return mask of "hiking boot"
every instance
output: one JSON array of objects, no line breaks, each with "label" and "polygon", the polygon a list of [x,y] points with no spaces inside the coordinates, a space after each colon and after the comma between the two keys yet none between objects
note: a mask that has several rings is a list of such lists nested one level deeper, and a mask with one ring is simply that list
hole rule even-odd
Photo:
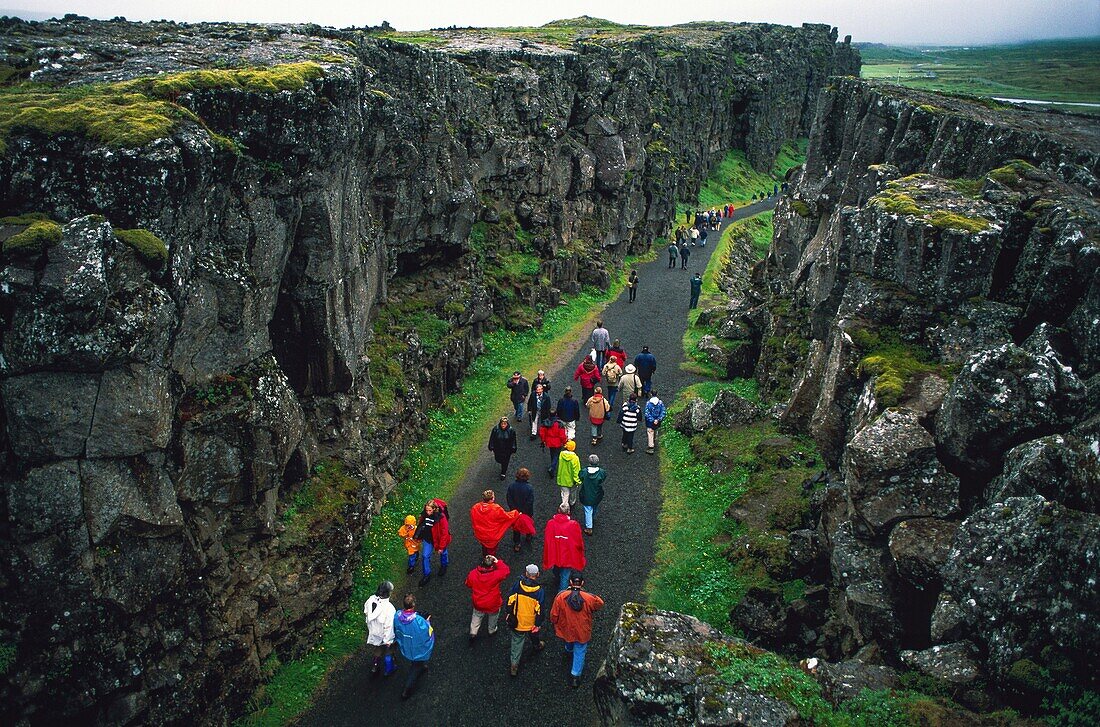
[{"label": "hiking boot", "polygon": [[513,547],[513,552],[517,553],[521,552],[521,545],[517,543]]},{"label": "hiking boot", "polygon": [[407,567],[406,572],[407,575],[411,575],[414,571],[416,567],[415,564]]},{"label": "hiking boot", "polygon": [[469,647],[473,647],[477,639],[477,635],[475,634],[470,634],[468,640],[468,645]]},{"label": "hiking boot", "polygon": [[593,532],[592,528],[583,528],[583,531],[584,535],[588,536],[592,536]]},{"label": "hiking boot", "polygon": [[448,565],[446,564],[442,564],[439,570],[439,576],[442,577],[446,575],[448,569]]},{"label": "hiking boot", "polygon": [[625,452],[628,454],[633,454],[635,453],[635,449],[634,448],[630,448]]},{"label": "hiking boot", "polygon": [[501,473],[499,477],[500,477],[500,480],[502,480],[506,479],[506,475],[505,473]]},{"label": "hiking boot", "polygon": [[518,674],[519,668],[519,664],[510,664],[510,676],[515,678]]},{"label": "hiking boot", "polygon": [[429,582],[431,578],[431,574],[425,574],[420,580],[418,586],[422,587],[426,586]]},{"label": "hiking boot", "polygon": [[654,454],[654,448],[652,447],[647,447],[646,452],[646,453],[651,455]]},{"label": "hiking boot", "polygon": [[580,676],[570,675],[570,686],[573,688],[578,688],[580,685]]},{"label": "hiking boot", "polygon": [[596,438],[592,438],[590,444],[590,445],[594,446],[597,445],[598,441]]}]

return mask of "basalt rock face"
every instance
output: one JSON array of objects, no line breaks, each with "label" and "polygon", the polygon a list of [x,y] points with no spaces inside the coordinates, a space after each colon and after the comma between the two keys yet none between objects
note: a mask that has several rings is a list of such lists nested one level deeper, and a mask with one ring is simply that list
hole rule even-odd
[{"label": "basalt rock face", "polygon": [[[558,45],[474,33],[448,35],[431,50],[369,34],[312,27],[70,22],[5,25],[5,34],[23,39],[6,60],[40,82],[69,85],[125,81],[149,74],[302,61],[320,70],[298,87],[269,90],[203,78],[171,95],[180,112],[169,133],[142,144],[109,146],[79,132],[48,134],[16,125],[0,158],[0,212],[43,212],[62,222],[60,243],[5,256],[0,270],[2,437],[0,465],[0,627],[8,661],[0,686],[5,721],[222,722],[239,713],[274,656],[293,656],[315,640],[321,621],[345,608],[362,535],[395,479],[404,452],[423,430],[423,408],[458,386],[486,327],[508,322],[514,312],[483,262],[528,241],[543,261],[518,296],[530,305],[556,302],[560,292],[606,281],[609,265],[668,229],[675,199],[692,195],[714,159],[737,147],[758,163],[769,162],[782,141],[807,131],[820,85],[830,73],[858,71],[858,58],[824,26],[700,25],[658,36]],[[418,331],[407,328],[387,365],[397,368],[396,396],[372,378],[373,309],[427,295],[448,335],[430,350]],[[165,251],[135,249],[120,230],[149,229],[166,243]],[[500,249],[484,249],[486,227],[511,233],[490,238]],[[311,513],[307,503],[321,497],[335,506]],[[0,242],[26,227],[14,224],[0,228]]]},{"label": "basalt rock face", "polygon": [[[817,655],[840,660],[873,646],[891,666],[914,669],[966,701],[981,702],[982,684],[1019,690],[1010,673],[1038,665],[1093,685],[1100,654],[1091,625],[1099,619],[1100,546],[1096,539],[1096,488],[1100,466],[1098,418],[1100,287],[1100,129],[1093,119],[996,107],[844,78],[827,87],[821,98],[806,162],[777,206],[775,237],[767,259],[754,272],[755,288],[737,317],[750,343],[761,347],[756,374],[762,390],[787,399],[781,425],[813,436],[837,482],[819,496],[814,533],[828,549],[831,569],[820,581],[830,589],[829,619],[815,645]],[[786,648],[805,655],[805,645],[791,643]]]}]

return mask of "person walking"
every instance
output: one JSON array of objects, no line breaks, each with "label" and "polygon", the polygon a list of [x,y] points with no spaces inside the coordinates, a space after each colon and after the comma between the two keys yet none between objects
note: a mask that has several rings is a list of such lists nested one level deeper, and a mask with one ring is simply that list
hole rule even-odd
[{"label": "person walking", "polygon": [[602,426],[611,408],[607,400],[602,393],[602,387],[597,386],[594,391],[592,396],[585,402],[591,427],[591,445],[596,447],[602,439]]},{"label": "person walking", "polygon": [[610,345],[610,338],[609,333],[605,327],[602,320],[598,320],[595,328],[591,334],[592,345],[596,355],[595,363],[597,370],[601,369],[606,361],[607,351]]},{"label": "person walking", "polygon": [[641,378],[637,373],[637,367],[633,364],[626,364],[624,371],[624,375],[620,378],[618,387],[619,395],[624,402],[627,396],[641,396],[643,383]]},{"label": "person walking", "polygon": [[485,555],[482,562],[468,573],[465,584],[471,591],[472,603],[472,614],[469,633],[469,645],[472,647],[478,636],[482,623],[487,620],[487,636],[494,636],[498,630],[499,613],[503,604],[500,586],[510,573],[510,567],[493,555]]},{"label": "person walking", "polygon": [[531,422],[531,429],[530,440],[533,440],[537,436],[542,420],[548,417],[552,406],[551,400],[546,390],[542,384],[536,384],[533,388],[528,404],[528,416]]},{"label": "person walking", "polygon": [[619,339],[615,339],[608,351],[608,356],[609,360],[615,360],[616,362],[621,368],[626,366],[627,355]]},{"label": "person walking", "polygon": [[[509,509],[516,510],[533,519],[534,491],[529,482],[531,474],[529,469],[521,466],[516,473],[515,480],[508,488],[506,492],[506,501]],[[525,540],[529,547],[533,539],[533,534],[522,534],[517,530],[513,528],[512,535],[513,551],[518,553],[521,549],[521,540]]]},{"label": "person walking", "polygon": [[699,238],[698,243],[700,247],[705,247],[707,243],[708,235],[708,231],[705,226],[699,233]]},{"label": "person walking", "polygon": [[648,346],[643,346],[641,352],[635,357],[634,364],[637,370],[638,376],[642,383],[641,392],[647,395],[652,385],[652,377],[657,369],[657,363],[655,357],[650,351]]},{"label": "person walking", "polygon": [[482,546],[482,555],[496,555],[498,544],[509,529],[532,536],[535,532],[534,524],[530,517],[517,510],[505,510],[496,502],[494,490],[484,490],[481,502],[476,503],[471,507],[470,514],[472,530],[475,538]]},{"label": "person walking", "polygon": [[581,481],[579,496],[579,501],[582,506],[584,514],[584,523],[583,532],[590,537],[593,533],[593,521],[597,510],[604,496],[604,489],[603,484],[607,477],[607,471],[600,466],[600,458],[595,454],[591,454],[588,459],[588,466],[583,469],[580,476]]},{"label": "person walking", "polygon": [[622,431],[622,449],[628,454],[632,454],[635,452],[634,445],[634,438],[642,412],[637,402],[639,397],[631,392],[627,401],[620,410],[618,417]]},{"label": "person walking", "polygon": [[647,450],[647,454],[653,454],[655,448],[657,433],[666,415],[666,407],[657,394],[656,388],[650,391],[651,397],[645,405],[644,414],[646,424],[647,438],[648,443]]},{"label": "person walking", "polygon": [[690,282],[690,297],[689,308],[693,309],[697,308],[702,287],[703,281],[701,276],[699,273],[695,273]]},{"label": "person walking", "polygon": [[607,387],[605,396],[611,408],[614,409],[614,404],[618,391],[618,382],[622,375],[622,369],[616,358],[609,355],[608,360],[605,364],[601,372],[603,380]]},{"label": "person walking", "polygon": [[390,600],[394,585],[389,581],[382,581],[374,594],[364,604],[363,610],[368,633],[367,644],[374,649],[371,677],[375,678],[381,674],[388,677],[396,670],[393,653],[395,642],[394,620],[396,609]]},{"label": "person walking", "polygon": [[543,444],[549,451],[549,463],[547,471],[551,476],[556,476],[559,464],[559,456],[564,446],[572,443],[569,439],[563,422],[557,417],[555,412],[551,411],[548,419],[544,421],[544,425],[540,430],[540,437]]},{"label": "person walking", "polygon": [[675,269],[678,255],[678,246],[676,241],[671,241],[667,249],[668,255],[668,269]]},{"label": "person walking", "polygon": [[539,651],[545,646],[539,635],[543,616],[544,588],[538,581],[540,571],[534,563],[526,566],[524,576],[519,579],[513,587],[507,599],[508,608],[507,623],[511,630],[510,649],[510,676],[517,677],[526,644],[530,642],[535,650]]},{"label": "person walking", "polygon": [[686,243],[680,247],[681,269],[686,269],[687,267],[688,259],[691,253],[690,247]]},{"label": "person walking", "polygon": [[523,377],[519,371],[515,371],[512,376],[506,384],[510,391],[510,400],[514,408],[515,421],[518,423],[522,420],[524,413],[524,405],[530,393],[530,386],[528,381]]},{"label": "person walking", "polygon": [[549,393],[551,389],[551,381],[546,375],[544,370],[538,370],[535,378],[531,382],[531,388],[540,385],[543,387],[544,392]]},{"label": "person walking", "polygon": [[696,246],[700,235],[699,228],[698,226],[693,226],[688,233],[688,240],[681,244],[680,249],[681,257],[683,254],[684,247],[688,247],[689,241],[691,247]]},{"label": "person walking", "polygon": [[440,556],[440,566],[439,573],[440,577],[445,576],[449,563],[448,548],[452,538],[449,529],[449,514],[446,502],[437,498],[429,501],[425,506],[420,517],[416,532],[416,539],[421,541],[421,563],[423,576],[418,584],[423,587],[429,582],[432,574],[431,567],[431,558],[433,551],[438,552]]},{"label": "person walking", "polygon": [[517,440],[515,432],[509,424],[509,418],[501,417],[497,425],[491,431],[488,443],[488,450],[492,452],[495,460],[500,466],[500,472],[499,476],[502,481],[506,478],[508,466],[511,458],[517,450]]},{"label": "person walking", "polygon": [[574,380],[579,381],[582,389],[582,396],[581,401],[586,403],[593,394],[595,388],[601,379],[600,371],[596,364],[591,358],[586,356],[583,361],[579,364],[574,374]]},{"label": "person walking", "polygon": [[557,594],[551,606],[550,621],[554,626],[556,635],[565,643],[565,652],[571,655],[570,686],[576,689],[580,684],[588,645],[591,639],[594,614],[606,605],[602,598],[583,590],[585,575],[581,572],[573,572],[570,577],[568,588]]},{"label": "person walking", "polygon": [[563,397],[558,400],[556,410],[558,419],[562,421],[565,427],[568,440],[575,440],[576,426],[580,413],[580,402],[573,398],[573,392],[571,387],[566,387],[563,393]]},{"label": "person walking", "polygon": [[434,630],[430,621],[430,616],[423,616],[416,611],[416,597],[411,593],[404,596],[403,609],[394,615],[394,628],[396,640],[402,656],[410,662],[409,669],[401,696],[403,700],[409,698],[419,677],[426,671],[434,648],[435,640]]},{"label": "person walking", "polygon": [[564,590],[567,586],[570,572],[583,570],[586,564],[583,536],[579,523],[570,517],[568,505],[562,504],[555,515],[548,521],[544,530],[543,569],[552,569],[558,578],[558,591]]},{"label": "person walking", "polygon": [[580,463],[579,458],[575,453],[575,442],[567,441],[564,445],[564,449],[560,452],[558,464],[555,474],[555,478],[559,487],[562,505],[569,507],[576,503],[577,495],[576,488],[579,484]]},{"label": "person walking", "polygon": [[416,516],[410,514],[405,516],[403,525],[398,530],[398,534],[403,540],[407,555],[407,574],[413,574],[418,559],[421,547],[420,541],[416,539],[416,535],[418,520]]},{"label": "person walking", "polygon": [[632,303],[636,300],[639,278],[638,274],[636,269],[632,269],[627,280],[627,286],[629,293],[629,302]]}]

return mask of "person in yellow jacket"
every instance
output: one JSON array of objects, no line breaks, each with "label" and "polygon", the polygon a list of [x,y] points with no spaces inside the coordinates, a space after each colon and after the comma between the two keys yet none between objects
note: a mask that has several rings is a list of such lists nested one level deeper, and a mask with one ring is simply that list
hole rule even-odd
[{"label": "person in yellow jacket", "polygon": [[545,644],[540,635],[540,629],[543,619],[544,589],[538,581],[540,568],[534,564],[528,564],[523,576],[514,586],[507,599],[507,623],[511,630],[510,657],[510,673],[513,677],[517,676],[526,643],[530,641],[535,650],[541,650]]},{"label": "person in yellow jacket", "polygon": [[579,490],[581,465],[578,457],[575,453],[576,444],[572,441],[567,441],[559,456],[556,480],[560,490],[562,506],[570,508],[576,503]]},{"label": "person in yellow jacket", "polygon": [[408,556],[407,567],[407,574],[411,574],[414,570],[417,563],[421,545],[421,542],[414,537],[417,526],[417,518],[413,515],[406,515],[403,526],[398,529],[398,535],[403,538],[405,548]]}]

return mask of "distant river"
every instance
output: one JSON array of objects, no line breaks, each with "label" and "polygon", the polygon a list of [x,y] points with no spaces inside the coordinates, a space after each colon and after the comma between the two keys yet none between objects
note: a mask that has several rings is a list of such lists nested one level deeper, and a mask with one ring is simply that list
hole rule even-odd
[{"label": "distant river", "polygon": [[1005,102],[1021,104],[1052,105],[1079,106],[1093,108],[1100,108],[1100,103],[1076,102],[1047,101],[1043,100],[1023,99],[1000,97],[994,97],[995,100]]}]

